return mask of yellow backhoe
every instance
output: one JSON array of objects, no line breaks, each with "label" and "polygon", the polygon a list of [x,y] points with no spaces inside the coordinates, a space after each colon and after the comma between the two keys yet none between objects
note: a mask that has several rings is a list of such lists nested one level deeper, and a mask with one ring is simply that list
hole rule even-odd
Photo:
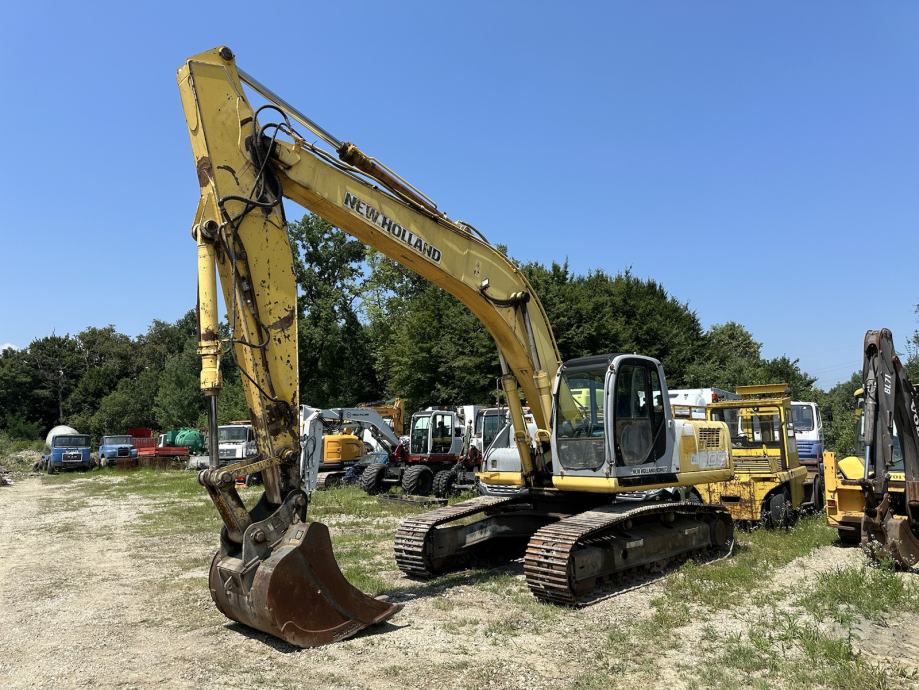
[{"label": "yellow backhoe", "polygon": [[[217,273],[229,314],[232,347],[242,375],[259,451],[257,458],[220,468],[215,461],[198,475],[225,523],[209,577],[212,599],[228,617],[303,647],[338,641],[393,615],[400,606],[366,596],[346,582],[336,565],[326,527],[306,520],[310,468],[299,436],[296,289],[282,199],[294,201],[450,293],[471,311],[495,340],[521,470],[488,473],[488,484],[523,488],[505,496],[482,496],[406,519],[399,529],[394,549],[397,564],[409,577],[426,578],[483,559],[502,561],[524,556],[524,575],[533,594],[545,601],[575,605],[606,581],[643,567],[654,569],[690,556],[722,552],[733,540],[733,523],[726,508],[695,500],[635,501],[640,491],[725,480],[732,476],[729,430],[723,422],[674,419],[662,366],[657,360],[634,354],[603,354],[562,363],[543,307],[522,272],[471,225],[449,218],[434,202],[374,158],[338,139],[237,67],[233,53],[225,46],[191,57],[179,70],[178,79],[201,195],[192,229],[198,250],[201,384],[214,426],[220,386]],[[253,508],[246,507],[236,491],[233,475],[262,472],[265,493]],[[528,404],[538,430],[532,436],[524,419],[523,405]],[[243,84],[265,101],[259,108],[250,106]]]}]

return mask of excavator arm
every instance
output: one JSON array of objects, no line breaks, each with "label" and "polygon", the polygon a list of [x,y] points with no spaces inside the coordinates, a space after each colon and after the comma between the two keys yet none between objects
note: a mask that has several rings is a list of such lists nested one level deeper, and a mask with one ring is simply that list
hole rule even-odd
[{"label": "excavator arm", "polygon": [[[178,81],[201,193],[192,231],[198,250],[199,353],[202,359],[201,388],[208,400],[211,434],[210,467],[198,475],[222,517],[221,547],[210,570],[210,589],[216,605],[226,616],[304,647],[344,638],[366,626],[391,617],[400,607],[367,597],[347,583],[337,568],[325,526],[306,522],[309,480],[302,471],[299,427],[296,288],[283,204],[286,196],[452,294],[474,314],[496,341],[525,484],[532,487],[552,485],[550,451],[551,381],[561,362],[544,310],[521,271],[470,226],[450,219],[436,205],[390,170],[349,143],[339,141],[238,68],[231,51],[224,46],[192,57],[178,70]],[[221,386],[217,276],[231,326],[231,346],[241,373],[259,452],[255,459],[220,468],[216,450],[216,398]],[[249,510],[235,489],[234,476],[261,472],[266,490],[256,506]],[[530,439],[523,418],[523,401],[529,404],[539,429],[536,439]],[[268,103],[254,109],[242,88],[244,82]]]},{"label": "excavator arm", "polygon": [[[548,462],[536,468],[523,420],[521,393],[544,434],[536,447],[546,449],[551,411],[551,381],[561,362],[547,316],[525,277],[508,258],[467,225],[449,219],[430,200],[352,144],[339,141],[238,68],[229,49],[223,48],[193,56],[179,72],[179,83],[202,193],[194,232],[199,242],[199,270],[208,271],[208,236],[216,237],[214,252],[227,304],[237,305],[237,323],[245,332],[236,342],[237,357],[243,356],[245,370],[255,372],[245,389],[256,419],[286,420],[256,437],[275,457],[291,446],[289,410],[296,394],[295,290],[281,198],[291,199],[452,294],[474,314],[496,341],[511,415],[515,423],[524,479],[530,485],[550,485]],[[204,339],[210,328],[202,328],[202,353],[205,359],[201,384],[206,393],[215,389],[210,341]],[[243,81],[271,102],[253,111],[244,92]],[[336,151],[339,158],[301,136],[296,126],[303,126]],[[202,326],[210,313],[202,308]],[[267,342],[262,350],[252,344]]]},{"label": "excavator arm", "polygon": [[[863,489],[865,496],[865,512],[862,523],[862,544],[873,552],[879,545],[899,566],[912,567],[919,563],[919,398],[894,350],[892,332],[887,329],[867,332],[864,340],[863,385],[865,398],[864,407],[864,431],[865,447]],[[889,490],[890,468],[894,464],[894,442],[899,442],[903,451],[905,488],[902,499],[905,503],[899,506],[900,495],[895,497]],[[894,427],[898,431],[899,440],[894,436]]]}]

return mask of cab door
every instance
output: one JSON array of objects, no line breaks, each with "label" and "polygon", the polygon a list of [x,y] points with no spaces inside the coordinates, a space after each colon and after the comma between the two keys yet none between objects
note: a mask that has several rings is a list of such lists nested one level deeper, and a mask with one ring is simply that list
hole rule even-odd
[{"label": "cab door", "polygon": [[[452,454],[457,431],[455,431],[456,425],[455,413],[447,411],[435,411],[431,416],[431,422],[429,432],[429,446],[431,455],[447,455]],[[460,430],[459,443],[462,444],[462,435]]]},{"label": "cab door", "polygon": [[660,483],[675,480],[675,470],[672,457],[672,423],[668,408],[669,402],[661,368],[655,360],[630,356],[623,356],[613,361],[615,375],[608,378],[606,418],[613,421],[607,428],[609,446],[613,449],[614,461],[613,473],[625,484]]}]

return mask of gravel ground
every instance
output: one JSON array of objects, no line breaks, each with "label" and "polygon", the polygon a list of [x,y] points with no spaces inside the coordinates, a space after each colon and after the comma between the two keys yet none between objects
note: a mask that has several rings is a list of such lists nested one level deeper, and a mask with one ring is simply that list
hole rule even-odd
[{"label": "gravel ground", "polygon": [[[432,587],[404,579],[380,546],[380,575],[406,607],[388,623],[345,642],[319,649],[299,650],[228,621],[213,608],[206,586],[206,572],[217,536],[209,532],[150,537],[137,529],[138,521],[163,507],[164,501],[155,497],[114,498],[82,491],[83,482],[118,482],[119,477],[93,475],[60,483],[29,475],[0,492],[0,687],[291,687],[392,689],[415,688],[576,688],[583,674],[617,662],[603,657],[602,642],[611,631],[625,629],[650,615],[650,600],[661,592],[661,581],[576,611],[535,604],[526,592],[520,566],[514,564],[485,580],[473,575],[457,575],[449,587]],[[682,631],[679,644],[662,650],[654,668],[624,668],[621,682],[671,688],[691,687],[691,660],[703,623],[728,630],[742,626],[744,618],[735,611],[720,613]],[[861,562],[858,550],[824,547],[772,573],[775,588],[825,569]],[[916,617],[886,629],[887,640],[912,638],[910,649],[918,655]],[[346,515],[329,522],[334,537],[345,534],[354,519]],[[873,641],[863,651],[884,659],[885,649],[872,649]],[[877,636],[877,625],[865,631]]]}]

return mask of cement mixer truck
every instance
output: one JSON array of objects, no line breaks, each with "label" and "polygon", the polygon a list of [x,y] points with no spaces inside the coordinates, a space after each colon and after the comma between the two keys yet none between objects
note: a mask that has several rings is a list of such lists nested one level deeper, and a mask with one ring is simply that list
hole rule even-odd
[{"label": "cement mixer truck", "polygon": [[89,435],[81,434],[70,426],[60,425],[51,429],[46,437],[44,453],[40,462],[41,467],[50,475],[62,470],[78,470],[85,471],[91,469],[93,465],[91,454]]}]

